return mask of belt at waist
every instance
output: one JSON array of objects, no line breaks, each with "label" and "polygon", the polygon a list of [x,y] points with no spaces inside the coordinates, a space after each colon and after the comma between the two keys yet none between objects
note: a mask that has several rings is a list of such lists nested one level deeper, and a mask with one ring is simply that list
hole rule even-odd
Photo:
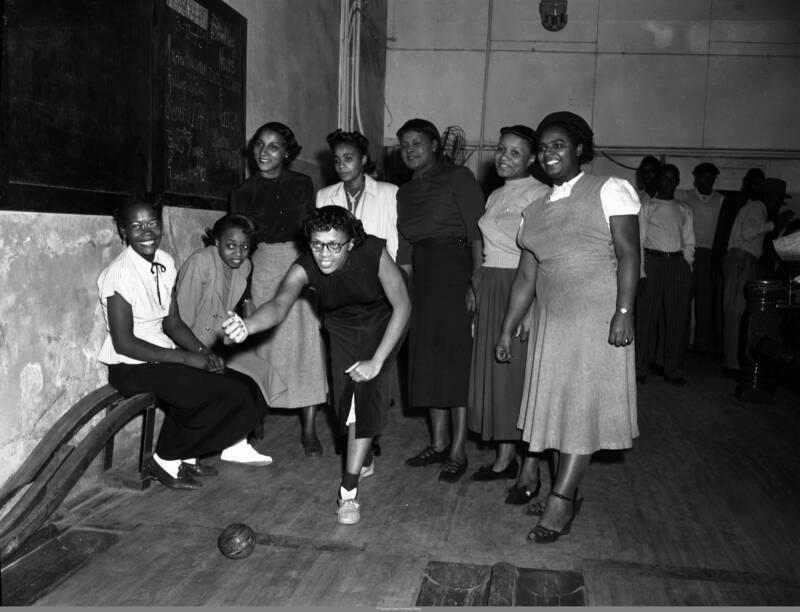
[{"label": "belt at waist", "polygon": [[422,246],[432,246],[455,245],[463,246],[466,245],[466,237],[448,236],[443,236],[441,237],[435,237],[422,239],[412,243],[413,247]]},{"label": "belt at waist", "polygon": [[646,254],[652,255],[658,257],[667,257],[665,258],[681,256],[683,255],[682,251],[675,251],[671,252],[661,251],[653,249],[645,248],[644,250]]}]

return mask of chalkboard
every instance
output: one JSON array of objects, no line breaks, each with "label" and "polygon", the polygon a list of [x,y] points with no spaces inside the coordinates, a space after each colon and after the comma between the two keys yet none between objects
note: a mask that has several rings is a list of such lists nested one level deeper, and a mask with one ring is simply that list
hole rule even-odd
[{"label": "chalkboard", "polygon": [[229,191],[242,181],[244,168],[244,84],[246,19],[219,0],[5,0],[4,9],[2,72],[0,103],[3,118],[1,138],[0,209],[107,214],[126,194],[148,192],[163,193],[168,204],[225,210]]},{"label": "chalkboard", "polygon": [[155,84],[156,106],[162,111],[156,118],[153,176],[155,184],[174,201],[202,198],[212,202],[214,208],[225,209],[230,191],[242,181],[244,170],[244,75],[246,48],[246,19],[219,0],[165,0],[157,17],[158,46],[156,54],[156,69],[159,79]]}]

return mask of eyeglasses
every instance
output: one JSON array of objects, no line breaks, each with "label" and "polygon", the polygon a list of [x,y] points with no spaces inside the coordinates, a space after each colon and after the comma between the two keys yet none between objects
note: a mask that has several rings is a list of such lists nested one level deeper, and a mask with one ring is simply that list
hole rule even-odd
[{"label": "eyeglasses", "polygon": [[342,249],[350,241],[340,242],[333,241],[325,243],[320,241],[313,240],[309,242],[310,249],[315,252],[321,252],[325,246],[328,250],[331,254],[338,254]]},{"label": "eyeglasses", "polygon": [[162,224],[162,221],[158,219],[143,223],[135,222],[130,224],[130,230],[136,232],[142,231],[146,229],[151,230],[155,230],[161,228]]}]

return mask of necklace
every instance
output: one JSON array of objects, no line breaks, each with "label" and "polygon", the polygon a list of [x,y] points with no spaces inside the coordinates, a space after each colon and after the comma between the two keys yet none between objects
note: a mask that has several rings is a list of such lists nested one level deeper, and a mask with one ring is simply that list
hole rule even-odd
[{"label": "necklace", "polygon": [[348,206],[348,210],[355,215],[361,196],[363,192],[363,187],[353,193],[352,193],[345,188],[345,192]]}]

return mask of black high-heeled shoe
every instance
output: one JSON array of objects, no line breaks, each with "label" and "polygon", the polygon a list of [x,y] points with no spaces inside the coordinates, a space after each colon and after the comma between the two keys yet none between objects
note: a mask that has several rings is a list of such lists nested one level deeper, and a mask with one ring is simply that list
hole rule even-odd
[{"label": "black high-heeled shoe", "polygon": [[541,487],[541,480],[538,478],[535,489],[532,492],[527,485],[525,485],[518,487],[514,485],[508,489],[508,493],[504,503],[511,505],[524,505],[537,496]]},{"label": "black high-heeled shoe", "polygon": [[537,524],[532,528],[527,537],[528,541],[538,543],[551,543],[556,541],[562,536],[570,533],[572,524],[579,512],[583,502],[583,498],[577,499],[577,488],[575,494],[572,499],[553,491],[549,495],[572,502],[573,509],[571,517],[561,530],[557,531]]}]

